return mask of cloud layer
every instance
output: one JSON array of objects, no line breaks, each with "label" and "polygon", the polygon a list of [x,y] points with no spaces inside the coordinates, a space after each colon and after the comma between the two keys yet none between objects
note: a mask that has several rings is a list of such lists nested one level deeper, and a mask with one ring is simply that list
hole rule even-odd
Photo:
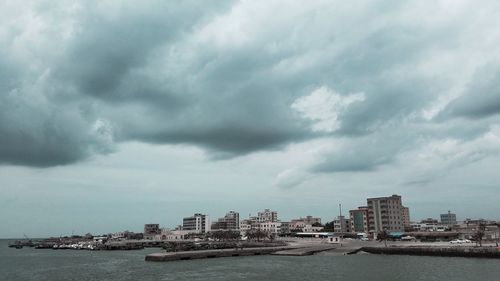
[{"label": "cloud layer", "polygon": [[[42,167],[71,164],[96,155],[115,151],[119,142],[134,141],[161,144],[187,144],[201,147],[213,159],[226,159],[259,151],[284,150],[287,145],[322,138],[329,144],[307,168],[310,173],[370,171],[400,161],[414,152],[427,149],[432,143],[459,143],[467,147],[496,132],[491,126],[497,122],[500,111],[499,49],[500,39],[496,30],[499,5],[494,1],[485,2],[479,7],[461,1],[440,1],[431,4],[391,1],[351,4],[340,1],[315,1],[307,5],[278,1],[238,1],[207,5],[199,1],[166,2],[149,0],[140,5],[132,1],[102,1],[95,5],[82,1],[69,5],[63,1],[17,3],[9,0],[1,4],[0,47],[4,53],[0,59],[0,163]],[[279,182],[289,186],[303,182],[296,176],[304,173],[291,168],[279,176]],[[475,157],[489,157],[491,148],[479,149]],[[294,179],[288,182],[285,177],[292,174]]]}]

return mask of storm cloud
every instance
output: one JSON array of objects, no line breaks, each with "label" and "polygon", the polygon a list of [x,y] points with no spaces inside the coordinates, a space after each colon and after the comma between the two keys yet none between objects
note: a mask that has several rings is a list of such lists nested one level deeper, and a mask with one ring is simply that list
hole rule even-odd
[{"label": "storm cloud", "polygon": [[[1,9],[0,46],[4,53],[0,61],[0,163],[44,167],[74,163],[96,155],[116,151],[120,142],[134,141],[161,144],[188,144],[203,148],[212,159],[226,159],[259,151],[282,150],[288,145],[321,137],[342,143],[340,147],[329,149],[309,169],[314,172],[369,171],[397,160],[400,154],[417,149],[428,142],[450,138],[466,141],[479,137],[489,130],[492,120],[486,118],[499,114],[498,52],[484,52],[500,41],[491,22],[477,18],[480,13],[492,14],[500,8],[493,1],[473,12],[465,3],[438,2],[431,5],[393,1],[369,3],[358,9],[339,1],[318,1],[305,6],[299,3],[236,1],[207,5],[200,1],[165,2],[148,0],[140,5],[134,2],[106,1],[93,4],[83,1],[68,5],[64,2],[31,2],[23,6],[7,0]],[[326,99],[321,118],[296,105],[319,89],[335,94],[334,99]],[[463,132],[455,131],[449,135],[428,128],[451,122],[458,117],[472,118]],[[483,43],[473,43],[486,34],[491,38]],[[473,138],[466,133],[482,127]],[[341,103],[353,96],[355,102]]]}]

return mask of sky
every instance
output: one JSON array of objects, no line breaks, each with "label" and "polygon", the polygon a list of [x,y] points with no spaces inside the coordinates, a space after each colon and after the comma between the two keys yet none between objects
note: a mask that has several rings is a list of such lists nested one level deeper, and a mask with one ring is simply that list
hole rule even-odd
[{"label": "sky", "polygon": [[265,208],[275,209],[282,220],[312,215],[329,221],[339,214],[339,203],[344,212],[366,204],[366,198],[400,194],[414,221],[452,211],[461,219],[472,218],[500,219],[500,32],[500,2],[496,1],[296,1],[38,1],[3,0],[0,6],[0,237],[37,237],[141,230],[146,222],[173,228],[195,212],[208,213],[213,220],[231,210],[239,211],[242,219]]}]

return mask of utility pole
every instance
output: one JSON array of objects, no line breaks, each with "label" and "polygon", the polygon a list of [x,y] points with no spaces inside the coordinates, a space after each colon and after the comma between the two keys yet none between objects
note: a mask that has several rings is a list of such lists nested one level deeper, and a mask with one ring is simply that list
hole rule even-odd
[{"label": "utility pole", "polygon": [[340,245],[342,248],[343,234],[344,231],[343,227],[343,223],[342,210],[342,206],[340,202],[339,204],[339,214],[340,230]]}]

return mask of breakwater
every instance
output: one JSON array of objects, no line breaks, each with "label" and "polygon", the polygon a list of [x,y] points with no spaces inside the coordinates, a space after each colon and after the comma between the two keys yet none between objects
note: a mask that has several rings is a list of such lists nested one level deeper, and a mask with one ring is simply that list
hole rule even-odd
[{"label": "breakwater", "polygon": [[500,258],[500,249],[496,247],[363,247],[358,250],[374,254],[401,255],[432,256],[462,257],[491,258]]},{"label": "breakwater", "polygon": [[201,259],[212,258],[229,257],[244,256],[265,255],[284,250],[291,249],[290,247],[283,246],[285,247],[269,247],[253,248],[231,249],[209,250],[190,251],[176,252],[155,253],[146,255],[145,260],[148,261],[154,261],[159,262],[184,260]]}]

